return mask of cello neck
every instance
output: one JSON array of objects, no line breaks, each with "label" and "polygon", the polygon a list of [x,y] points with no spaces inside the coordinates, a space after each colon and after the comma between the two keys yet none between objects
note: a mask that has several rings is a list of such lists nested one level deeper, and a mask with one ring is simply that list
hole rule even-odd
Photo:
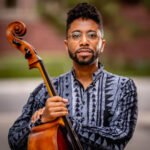
[{"label": "cello neck", "polygon": [[[58,95],[51,80],[45,67],[44,66],[43,62],[40,58],[39,61],[35,64],[33,65],[37,65],[36,66],[40,71],[45,83],[50,96],[50,97],[55,96],[57,96]],[[72,128],[72,125],[68,117],[64,116],[62,117],[61,117],[63,121],[63,125],[64,123],[66,128],[68,132],[68,133],[72,140],[74,146],[74,150],[82,150],[82,147],[78,138],[75,132]]]},{"label": "cello neck", "polygon": [[49,94],[51,96],[49,97],[56,96],[57,96],[57,94],[53,84],[45,67],[42,60],[40,58],[37,64],[37,66],[39,70],[40,71],[43,78],[46,86]]}]

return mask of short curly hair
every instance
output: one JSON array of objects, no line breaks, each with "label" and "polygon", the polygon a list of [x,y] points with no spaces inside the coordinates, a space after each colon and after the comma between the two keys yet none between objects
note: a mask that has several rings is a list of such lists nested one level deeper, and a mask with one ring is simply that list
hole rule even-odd
[{"label": "short curly hair", "polygon": [[75,7],[70,10],[69,11],[67,14],[66,29],[66,36],[67,34],[69,29],[72,22],[76,19],[81,18],[79,17],[84,18],[91,19],[96,22],[99,26],[99,28],[101,32],[102,38],[104,35],[103,27],[102,18],[100,13],[96,8],[96,7],[90,4],[86,3],[78,3]]}]

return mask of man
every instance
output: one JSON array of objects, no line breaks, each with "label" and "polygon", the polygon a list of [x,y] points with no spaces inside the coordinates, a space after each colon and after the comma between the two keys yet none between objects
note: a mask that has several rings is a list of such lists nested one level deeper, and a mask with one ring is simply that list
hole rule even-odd
[{"label": "man", "polygon": [[22,149],[20,150],[26,149],[28,136],[30,132],[31,127],[44,123],[53,121],[59,117],[68,115],[79,138],[84,150],[123,150],[126,145],[132,136],[135,128],[137,117],[137,106],[136,89],[132,80],[128,78],[112,74],[104,70],[102,65],[98,60],[100,54],[104,49],[105,41],[103,38],[103,27],[101,18],[99,13],[94,6],[92,6],[86,3],[80,3],[68,12],[66,35],[65,46],[68,51],[69,55],[73,62],[73,67],[71,71],[52,80],[59,96],[49,98],[47,90],[44,83],[38,86],[30,96],[27,103],[24,107],[21,115],[10,129],[8,138],[11,149],[15,150]]}]

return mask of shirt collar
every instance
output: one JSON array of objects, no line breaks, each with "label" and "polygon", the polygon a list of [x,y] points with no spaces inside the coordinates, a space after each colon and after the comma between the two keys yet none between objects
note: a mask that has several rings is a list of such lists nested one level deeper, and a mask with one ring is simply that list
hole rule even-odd
[{"label": "shirt collar", "polygon": [[103,70],[103,66],[99,61],[98,66],[98,70],[95,72],[94,72],[92,76],[93,80],[94,81],[99,78]]},{"label": "shirt collar", "polygon": [[[93,73],[92,77],[93,81],[97,80],[101,75],[101,74],[103,70],[103,66],[99,61],[98,63],[98,70],[97,71]],[[73,66],[71,72],[74,78],[75,80],[76,78],[75,72]]]}]

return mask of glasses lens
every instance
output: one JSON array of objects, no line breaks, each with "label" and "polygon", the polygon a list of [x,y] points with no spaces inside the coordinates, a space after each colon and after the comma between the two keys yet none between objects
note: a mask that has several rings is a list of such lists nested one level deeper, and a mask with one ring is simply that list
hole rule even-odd
[{"label": "glasses lens", "polygon": [[72,39],[76,40],[80,38],[81,36],[81,32],[76,31],[72,33]]},{"label": "glasses lens", "polygon": [[96,32],[92,31],[91,31],[87,33],[87,37],[91,39],[96,39],[98,37]]},{"label": "glasses lens", "polygon": [[[80,40],[83,35],[82,34],[80,31],[75,31],[71,33],[69,37],[71,37],[72,40]],[[97,39],[99,37],[97,32],[93,31],[89,31],[86,35],[87,38],[91,40]]]}]

